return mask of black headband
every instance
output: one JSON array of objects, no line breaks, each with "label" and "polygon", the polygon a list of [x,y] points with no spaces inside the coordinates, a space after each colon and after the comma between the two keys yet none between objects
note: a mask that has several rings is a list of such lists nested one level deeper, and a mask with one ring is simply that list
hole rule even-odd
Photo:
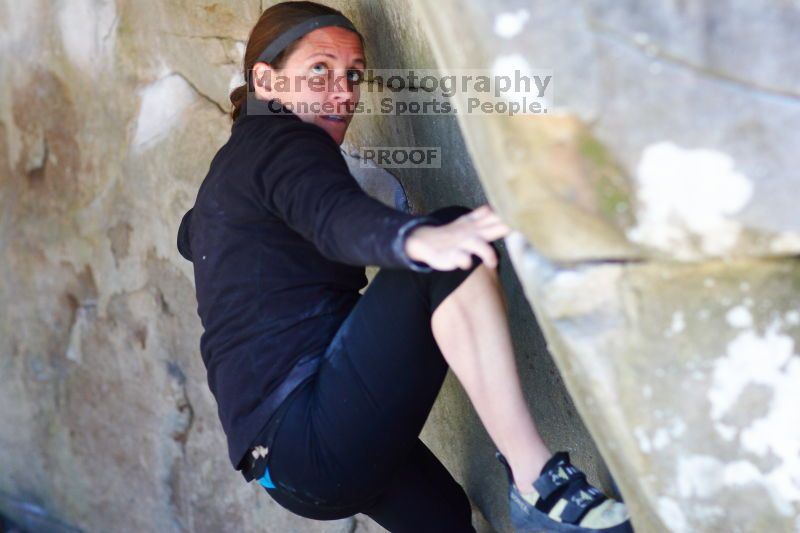
[{"label": "black headband", "polygon": [[259,56],[256,62],[262,61],[270,64],[277,56],[293,42],[310,32],[321,27],[334,26],[343,27],[358,33],[355,27],[346,17],[339,15],[323,15],[310,18],[303,22],[290,28],[271,42]]}]

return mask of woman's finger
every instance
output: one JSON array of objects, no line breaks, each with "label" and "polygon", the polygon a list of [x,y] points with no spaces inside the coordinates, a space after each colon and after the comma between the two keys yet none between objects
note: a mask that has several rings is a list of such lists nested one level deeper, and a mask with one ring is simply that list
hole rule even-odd
[{"label": "woman's finger", "polygon": [[474,237],[463,241],[462,246],[463,248],[479,257],[485,265],[491,268],[495,268],[498,260],[497,256],[493,247],[484,240],[479,237]]},{"label": "woman's finger", "polygon": [[497,267],[499,259],[493,247],[488,244],[484,242],[480,245],[477,255],[481,258],[482,262],[488,267],[493,269]]},{"label": "woman's finger", "polygon": [[501,219],[497,218],[487,218],[489,219],[484,219],[478,222],[473,223],[473,228],[478,231],[491,227],[499,226],[508,228],[509,226],[504,223]]},{"label": "woman's finger", "polygon": [[495,214],[490,214],[475,220],[470,221],[472,225],[476,228],[491,224],[502,223],[502,219]]},{"label": "woman's finger", "polygon": [[482,229],[478,232],[481,237],[487,241],[493,241],[497,239],[505,236],[512,232],[512,228],[509,227],[504,224],[497,224],[499,225],[490,226]]},{"label": "woman's finger", "polygon": [[473,234],[477,234],[485,240],[492,241],[508,234],[513,230],[503,222],[499,221],[497,222],[478,226],[474,228]]},{"label": "woman's finger", "polygon": [[460,250],[455,250],[453,254],[454,262],[457,267],[463,269],[468,269],[471,265],[472,261],[471,256],[468,251]]},{"label": "woman's finger", "polygon": [[493,212],[487,203],[479,207],[464,215],[466,217],[470,220],[478,220],[486,216],[493,214]]}]

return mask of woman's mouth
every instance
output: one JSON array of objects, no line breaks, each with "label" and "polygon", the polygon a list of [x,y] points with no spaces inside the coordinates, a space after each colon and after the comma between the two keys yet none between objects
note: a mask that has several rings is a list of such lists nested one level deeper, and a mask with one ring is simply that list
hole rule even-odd
[{"label": "woman's mouth", "polygon": [[330,122],[339,123],[346,123],[346,119],[344,115],[321,115],[321,118],[326,121]]}]

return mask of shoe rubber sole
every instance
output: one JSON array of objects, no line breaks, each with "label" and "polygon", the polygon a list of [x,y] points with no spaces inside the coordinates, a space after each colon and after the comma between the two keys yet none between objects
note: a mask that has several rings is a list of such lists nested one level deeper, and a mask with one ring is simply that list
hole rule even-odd
[{"label": "shoe rubber sole", "polygon": [[550,517],[545,513],[533,508],[531,504],[524,500],[516,489],[511,487],[509,494],[511,523],[518,533],[536,533],[540,532],[549,533],[634,533],[629,522],[608,528],[597,529],[582,527],[578,525],[562,523]]}]

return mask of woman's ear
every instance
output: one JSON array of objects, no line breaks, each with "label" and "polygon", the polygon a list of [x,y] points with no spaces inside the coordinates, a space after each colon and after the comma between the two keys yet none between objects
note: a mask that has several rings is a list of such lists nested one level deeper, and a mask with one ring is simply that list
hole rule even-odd
[{"label": "woman's ear", "polygon": [[259,96],[266,100],[272,97],[272,84],[271,79],[273,70],[270,65],[264,62],[258,62],[254,64],[252,71],[254,92]]}]

